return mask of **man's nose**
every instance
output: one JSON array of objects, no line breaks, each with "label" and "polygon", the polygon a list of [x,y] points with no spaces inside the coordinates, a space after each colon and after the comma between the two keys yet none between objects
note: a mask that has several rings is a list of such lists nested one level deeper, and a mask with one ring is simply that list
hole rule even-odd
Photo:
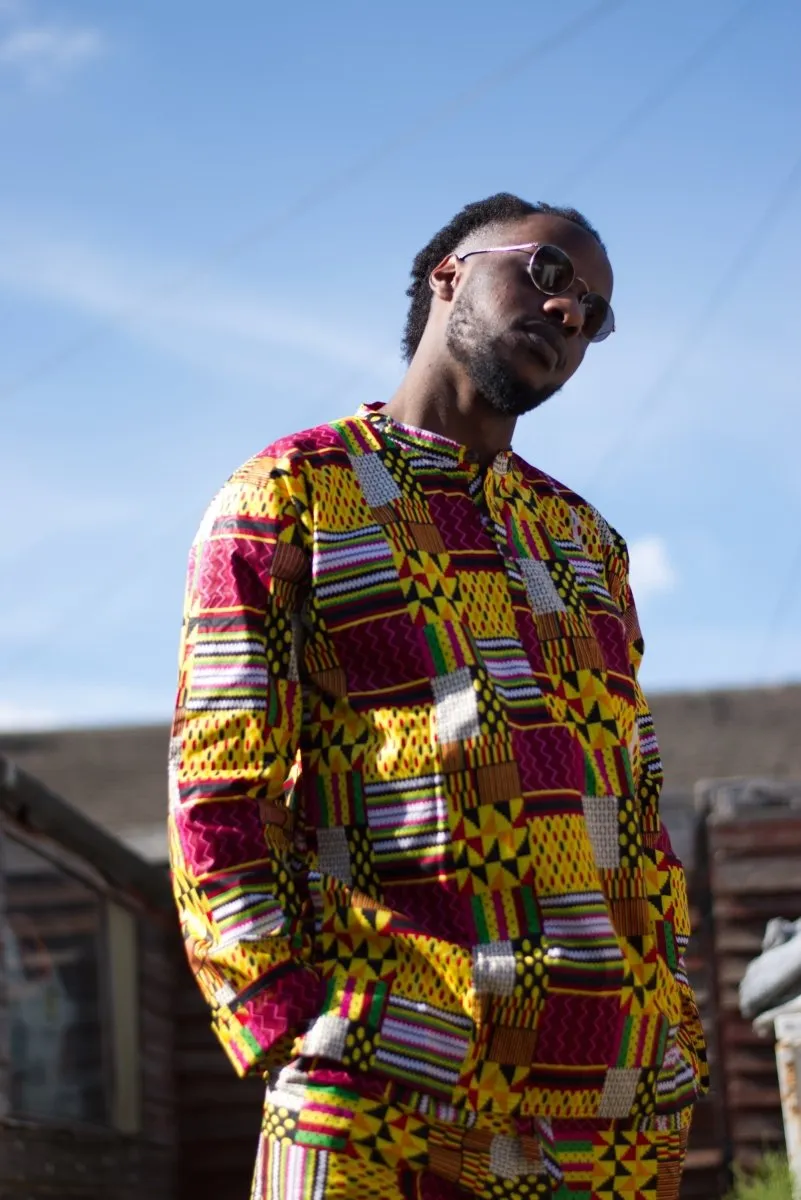
[{"label": "man's nose", "polygon": [[554,325],[558,327],[564,337],[573,337],[582,331],[584,320],[584,312],[578,298],[574,292],[569,292],[553,297],[549,297],[542,307],[542,311]]}]

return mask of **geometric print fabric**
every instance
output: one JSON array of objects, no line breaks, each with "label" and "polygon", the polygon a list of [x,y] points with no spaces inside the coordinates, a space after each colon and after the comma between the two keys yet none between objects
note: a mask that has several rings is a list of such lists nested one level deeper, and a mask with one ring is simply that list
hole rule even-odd
[{"label": "geometric print fabric", "polygon": [[[463,447],[367,411],[275,444],[235,474],[209,509],[190,555],[171,757],[171,846],[176,898],[188,953],[224,1047],[240,1074],[323,1060],[349,1072],[360,1095],[375,1084],[392,1100],[425,1111],[430,1102],[480,1116],[609,1121],[682,1113],[706,1084],[703,1039],[681,960],[687,911],[683,875],[658,820],[661,771],[653,725],[636,676],[643,650],[628,581],[625,545],[584,500],[506,451],[483,478]],[[571,1042],[562,1035],[572,1012],[587,1034]],[[685,1025],[666,1048],[678,1012]]]},{"label": "geometric print fabric", "polygon": [[[485,1117],[467,1125],[431,1115],[425,1120],[403,1107],[357,1096],[331,1084],[319,1086],[313,1080],[286,1090],[268,1091],[251,1200],[304,1200],[334,1196],[342,1200],[454,1200],[469,1196],[489,1200],[533,1200],[538,1197],[554,1200],[622,1200],[677,1200],[689,1126],[686,1115],[670,1126],[656,1122],[586,1122],[581,1125],[537,1123],[523,1130],[505,1118]],[[339,1134],[344,1125],[352,1132],[348,1141]]]}]

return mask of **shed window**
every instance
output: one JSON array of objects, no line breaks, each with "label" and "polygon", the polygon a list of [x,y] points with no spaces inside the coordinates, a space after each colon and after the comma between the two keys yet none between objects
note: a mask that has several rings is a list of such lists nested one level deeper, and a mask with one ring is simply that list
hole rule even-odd
[{"label": "shed window", "polygon": [[105,961],[105,904],[103,898],[87,884],[58,865],[8,837],[3,843],[3,865],[6,887],[6,918],[4,951],[10,1023],[11,1070],[9,1108],[16,1115],[40,1119],[65,1120],[106,1124],[112,1121],[113,1098],[109,1082],[109,1048],[107,1034],[107,991],[103,977]]}]

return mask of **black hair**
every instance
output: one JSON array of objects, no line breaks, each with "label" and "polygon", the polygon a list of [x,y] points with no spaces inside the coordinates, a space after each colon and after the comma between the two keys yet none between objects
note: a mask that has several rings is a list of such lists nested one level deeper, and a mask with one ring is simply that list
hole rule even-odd
[{"label": "black hair", "polygon": [[421,340],[428,318],[431,300],[429,277],[432,271],[449,253],[453,253],[470,234],[489,226],[520,219],[533,214],[555,215],[575,223],[592,235],[605,251],[604,245],[598,233],[582,214],[570,207],[553,206],[542,202],[530,203],[510,193],[500,192],[481,201],[468,204],[443,227],[415,257],[411,271],[411,283],[406,293],[411,299],[402,341],[402,350],[407,362],[411,360]]}]

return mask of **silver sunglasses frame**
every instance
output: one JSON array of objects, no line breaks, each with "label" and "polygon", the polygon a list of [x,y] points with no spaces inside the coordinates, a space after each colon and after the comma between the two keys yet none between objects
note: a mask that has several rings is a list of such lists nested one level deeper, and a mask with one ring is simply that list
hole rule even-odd
[{"label": "silver sunglasses frame", "polygon": [[[588,296],[593,296],[599,294],[591,292],[585,280],[581,277],[577,276],[569,255],[559,247],[553,246],[567,258],[573,269],[573,277],[567,287],[557,292],[553,292],[543,289],[534,277],[533,267],[537,251],[553,244],[533,242],[517,245],[482,248],[460,254],[454,253],[453,257],[460,261],[464,261],[471,256],[490,253],[531,252],[527,268],[527,272],[534,286],[544,295],[553,296],[564,295],[575,282],[584,285],[585,291],[578,302],[584,307],[584,302]],[[614,312],[609,302],[605,301],[611,321],[611,328],[601,336],[587,339],[591,343],[598,343],[607,339],[616,329]]]}]

